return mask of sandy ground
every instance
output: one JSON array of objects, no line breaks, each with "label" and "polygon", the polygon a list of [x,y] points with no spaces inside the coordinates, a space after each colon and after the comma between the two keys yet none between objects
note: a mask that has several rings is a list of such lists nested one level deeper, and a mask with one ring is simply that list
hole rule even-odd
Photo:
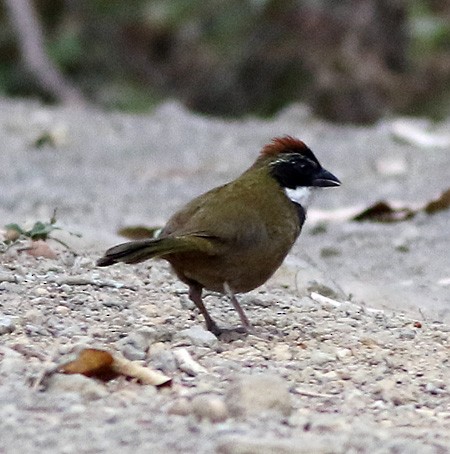
[{"label": "sandy ground", "polygon": [[[449,356],[450,310],[450,210],[430,215],[422,213],[405,222],[388,224],[351,222],[349,215],[380,200],[420,206],[450,187],[450,120],[436,125],[404,119],[388,119],[370,128],[334,126],[315,119],[304,106],[293,106],[271,121],[248,119],[230,122],[194,116],[172,102],[146,117],[66,109],[47,109],[35,103],[0,101],[1,182],[0,225],[15,222],[28,225],[49,219],[55,207],[60,227],[83,235],[78,239],[63,232],[59,234],[79,255],[61,251],[57,259],[37,259],[11,249],[0,258],[0,452],[98,453],[103,452],[299,453],[450,453],[450,379]],[[186,288],[174,278],[163,262],[97,269],[93,263],[105,248],[119,240],[116,229],[131,224],[161,225],[173,211],[194,196],[238,175],[252,162],[261,146],[280,134],[290,134],[305,140],[323,164],[343,181],[342,188],[324,191],[314,201],[301,237],[280,271],[264,286],[240,298],[256,333],[220,342],[203,329],[203,322],[187,299]],[[80,376],[57,375],[33,387],[45,369],[85,345],[109,349],[173,376],[173,387],[159,390],[120,378],[106,384]],[[205,299],[214,317],[224,326],[235,326],[239,321],[226,299],[212,294]],[[185,364],[181,358],[188,353],[194,364]]]}]

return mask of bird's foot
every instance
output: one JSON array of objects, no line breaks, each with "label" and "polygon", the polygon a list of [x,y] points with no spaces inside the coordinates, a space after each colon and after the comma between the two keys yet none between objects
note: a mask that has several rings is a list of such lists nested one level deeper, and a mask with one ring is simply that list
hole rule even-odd
[{"label": "bird's foot", "polygon": [[229,342],[247,337],[250,334],[255,333],[252,327],[241,326],[232,328],[219,328],[218,324],[213,323],[215,324],[211,326],[207,326],[207,329],[211,332],[222,341]]},{"label": "bird's foot", "polygon": [[243,327],[238,327],[234,328],[222,329],[221,333],[218,337],[221,341],[226,342],[233,342],[233,341],[245,339],[248,335],[249,334],[247,330]]}]

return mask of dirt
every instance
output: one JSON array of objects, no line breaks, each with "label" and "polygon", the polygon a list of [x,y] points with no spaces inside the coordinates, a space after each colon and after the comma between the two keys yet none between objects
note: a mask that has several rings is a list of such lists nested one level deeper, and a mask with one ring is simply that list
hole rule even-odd
[{"label": "dirt", "polygon": [[[193,115],[174,103],[165,104],[151,115],[138,116],[68,108],[50,108],[28,102],[0,101],[1,182],[0,224],[17,223],[30,226],[37,221],[48,221],[56,207],[59,230],[55,235],[70,245],[76,255],[50,240],[49,245],[59,254],[56,259],[32,257],[14,247],[0,255],[0,453],[26,452],[85,453],[117,452],[280,453],[450,453],[449,337],[450,333],[450,209],[430,215],[421,211],[409,220],[396,223],[354,222],[350,216],[380,200],[417,209],[449,188],[450,148],[450,120],[440,123],[392,118],[370,127],[337,126],[315,119],[304,106],[294,105],[270,121],[251,119],[227,121]],[[120,227],[137,224],[161,226],[172,212],[197,194],[235,177],[253,162],[261,146],[275,136],[285,134],[297,136],[309,145],[325,167],[343,180],[341,188],[322,191],[311,206],[303,233],[282,268],[263,287],[239,298],[255,328],[255,334],[219,340],[204,330],[202,317],[191,307],[184,284],[177,281],[164,263],[153,261],[134,266],[119,265],[99,270],[94,263],[106,247],[122,240],[116,233]],[[56,374],[44,380],[44,372],[83,347],[105,348],[173,377],[171,388],[157,389],[122,377],[107,383],[80,376]],[[238,318],[225,297],[210,293],[204,300],[221,326],[237,326]],[[67,232],[81,233],[81,239]]]}]

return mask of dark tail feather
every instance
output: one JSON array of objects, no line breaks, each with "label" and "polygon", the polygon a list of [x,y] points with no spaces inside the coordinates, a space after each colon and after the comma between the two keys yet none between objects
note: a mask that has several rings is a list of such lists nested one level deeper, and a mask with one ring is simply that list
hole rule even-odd
[{"label": "dark tail feather", "polygon": [[97,266],[108,266],[116,263],[123,262],[130,264],[138,263],[150,258],[161,254],[160,240],[143,240],[141,241],[136,241],[119,244],[107,250],[103,256],[97,262]]},{"label": "dark tail feather", "polygon": [[133,264],[141,262],[154,257],[162,257],[170,254],[195,250],[207,252],[211,252],[211,245],[208,239],[191,236],[181,237],[169,237],[154,239],[139,240],[120,244],[109,249],[97,262],[97,266],[108,266],[119,262],[123,262],[129,264]]}]

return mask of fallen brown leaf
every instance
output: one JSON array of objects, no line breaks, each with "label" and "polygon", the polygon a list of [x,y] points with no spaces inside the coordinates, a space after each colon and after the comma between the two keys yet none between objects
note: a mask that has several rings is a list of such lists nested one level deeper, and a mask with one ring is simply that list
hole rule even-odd
[{"label": "fallen brown leaf", "polygon": [[384,201],[379,201],[353,216],[350,220],[359,221],[363,221],[367,220],[375,222],[384,222],[388,223],[393,222],[398,222],[407,220],[415,216],[419,212],[423,211],[429,214],[433,214],[439,211],[450,208],[450,189],[447,189],[437,198],[424,205],[415,207],[407,206],[394,207],[390,204]]},{"label": "fallen brown leaf", "polygon": [[143,384],[149,384],[157,387],[170,385],[172,380],[171,378],[157,371],[152,370],[135,362],[128,360],[121,356],[112,354],[106,351],[98,349],[83,349],[75,360],[69,362],[62,365],[58,370],[67,374],[80,374],[105,381],[108,381],[121,375],[139,380]]},{"label": "fallen brown leaf", "polygon": [[411,218],[416,215],[416,210],[406,207],[394,208],[388,203],[383,201],[379,201],[373,205],[354,216],[352,220],[360,222],[361,221],[369,220],[375,222],[383,222],[387,223],[404,221]]},{"label": "fallen brown leaf", "polygon": [[90,377],[97,378],[104,381],[108,381],[115,378],[119,375],[112,367],[114,360],[112,354],[106,351],[97,349],[82,349],[76,359],[61,366],[59,370],[64,373],[69,374],[81,374]]},{"label": "fallen brown leaf", "polygon": [[112,365],[112,368],[115,372],[125,376],[135,378],[143,384],[147,384],[159,387],[171,385],[172,379],[160,372],[151,369],[129,360],[123,357],[114,356],[114,361]]},{"label": "fallen brown leaf", "polygon": [[426,205],[424,209],[426,213],[430,214],[434,214],[434,213],[445,209],[449,209],[450,207],[450,188],[449,188],[440,195],[437,199],[433,200]]}]

